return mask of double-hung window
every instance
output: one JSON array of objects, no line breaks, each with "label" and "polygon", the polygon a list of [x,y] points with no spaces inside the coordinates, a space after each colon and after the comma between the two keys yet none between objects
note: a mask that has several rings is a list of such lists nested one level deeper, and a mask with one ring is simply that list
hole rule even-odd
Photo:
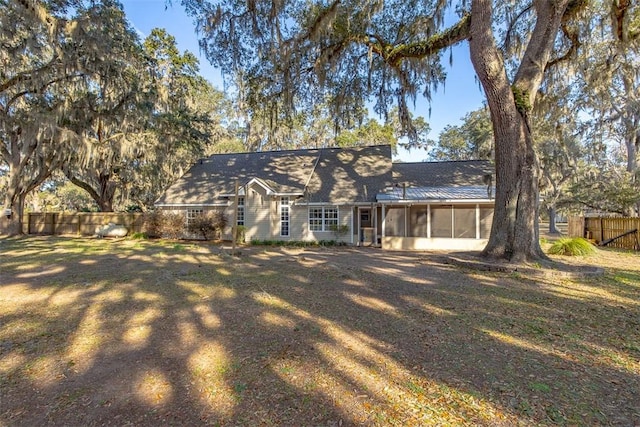
[{"label": "double-hung window", "polygon": [[311,231],[332,231],[332,229],[338,226],[339,221],[338,208],[336,207],[309,207],[309,226]]},{"label": "double-hung window", "polygon": [[290,202],[289,197],[280,197],[280,236],[289,236],[290,222]]},{"label": "double-hung window", "polygon": [[241,196],[242,197],[238,197],[237,216],[237,225],[240,226],[244,226],[245,224],[245,198]]}]

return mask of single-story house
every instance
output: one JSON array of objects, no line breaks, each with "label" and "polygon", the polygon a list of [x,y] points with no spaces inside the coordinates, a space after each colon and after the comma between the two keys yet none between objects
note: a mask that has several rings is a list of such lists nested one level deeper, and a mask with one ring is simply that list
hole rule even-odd
[{"label": "single-story house", "polygon": [[492,179],[493,167],[486,161],[423,162],[419,163],[392,163],[390,145],[364,147],[311,149],[213,155],[199,161],[155,202],[155,208],[183,213],[187,223],[193,218],[210,210],[222,210],[229,220],[228,229],[224,230],[223,237],[231,239],[233,219],[243,226],[246,240],[282,240],[303,241],[336,240],[355,245],[371,245],[389,249],[480,249],[486,244],[493,214]]}]

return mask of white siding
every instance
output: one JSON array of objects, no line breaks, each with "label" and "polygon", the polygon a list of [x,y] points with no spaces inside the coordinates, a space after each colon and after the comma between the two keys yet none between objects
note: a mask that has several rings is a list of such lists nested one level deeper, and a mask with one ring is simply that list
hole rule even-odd
[{"label": "white siding", "polygon": [[263,240],[272,239],[271,230],[271,197],[267,195],[265,190],[261,186],[255,185],[248,189],[245,199],[245,238],[247,242],[254,240]]}]

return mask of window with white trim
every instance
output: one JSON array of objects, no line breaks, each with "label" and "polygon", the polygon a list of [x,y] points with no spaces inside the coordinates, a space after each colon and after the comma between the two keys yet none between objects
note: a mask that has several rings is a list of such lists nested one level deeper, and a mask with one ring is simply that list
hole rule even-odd
[{"label": "window with white trim", "polygon": [[290,220],[290,202],[289,197],[280,197],[280,236],[289,236]]},{"label": "window with white trim", "polygon": [[199,216],[203,215],[205,210],[201,209],[187,209],[186,216],[186,222],[187,228],[191,222],[192,221]]},{"label": "window with white trim", "polygon": [[309,207],[309,227],[311,231],[332,231],[332,228],[337,227],[339,222],[338,207]]},{"label": "window with white trim", "polygon": [[245,224],[245,198],[241,196],[239,198],[238,196],[237,217],[237,225],[240,226],[244,226]]}]

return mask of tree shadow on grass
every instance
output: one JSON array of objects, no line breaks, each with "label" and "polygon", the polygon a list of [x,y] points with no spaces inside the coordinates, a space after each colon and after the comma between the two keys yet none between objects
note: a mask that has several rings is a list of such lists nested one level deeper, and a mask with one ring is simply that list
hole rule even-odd
[{"label": "tree shadow on grass", "polygon": [[[152,242],[122,244],[63,263],[42,251],[42,265],[60,265],[64,269],[45,276],[28,275],[42,270],[37,264],[18,269],[30,240],[24,240],[25,248],[13,247],[2,265],[0,384],[2,388],[0,419],[10,425],[61,424],[193,424],[268,425],[476,424],[495,425],[562,423],[632,425],[640,421],[636,404],[640,387],[636,352],[624,346],[634,341],[631,322],[620,328],[616,304],[620,303],[632,320],[639,308],[626,301],[617,302],[583,284],[584,289],[549,281],[529,281],[503,274],[478,274],[426,261],[421,256],[388,254],[376,251],[300,251],[248,249],[240,259],[215,255],[217,249],[202,245],[173,246]],[[51,238],[48,243],[55,247],[61,240]]]}]

